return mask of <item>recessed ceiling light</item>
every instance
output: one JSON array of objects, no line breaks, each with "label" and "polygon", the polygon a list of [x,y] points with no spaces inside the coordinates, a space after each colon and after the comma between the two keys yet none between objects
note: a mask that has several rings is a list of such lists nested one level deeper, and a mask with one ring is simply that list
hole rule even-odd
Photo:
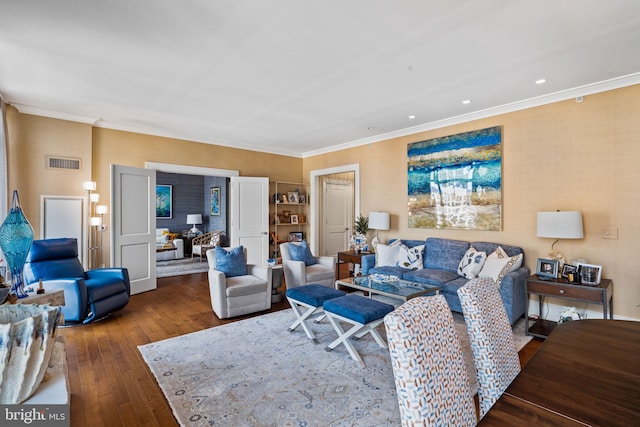
[{"label": "recessed ceiling light", "polygon": [[414,115],[409,115],[408,118],[410,119],[414,119],[417,117]]},{"label": "recessed ceiling light", "polygon": [[468,100],[463,100],[462,103],[466,105],[466,104],[470,104],[471,102],[471,100],[467,99]]},{"label": "recessed ceiling light", "polygon": [[373,130],[376,128],[374,126],[370,126],[366,129],[369,130]]},{"label": "recessed ceiling light", "polygon": [[542,78],[541,79],[537,79],[535,82],[535,84],[539,84],[537,85],[544,84],[546,81],[546,79]]}]

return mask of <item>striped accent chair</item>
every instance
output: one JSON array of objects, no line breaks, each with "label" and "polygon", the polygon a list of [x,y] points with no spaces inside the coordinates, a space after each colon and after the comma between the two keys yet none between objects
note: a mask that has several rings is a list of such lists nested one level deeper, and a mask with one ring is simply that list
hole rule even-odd
[{"label": "striped accent chair", "polygon": [[436,295],[411,299],[389,314],[384,319],[400,410],[402,426],[474,426],[478,422],[463,354],[451,311],[443,295]]},{"label": "striped accent chair", "polygon": [[462,307],[475,365],[479,389],[479,394],[480,417],[483,417],[521,370],[519,358],[510,323],[497,286],[492,278],[478,278],[471,280],[457,291]]}]

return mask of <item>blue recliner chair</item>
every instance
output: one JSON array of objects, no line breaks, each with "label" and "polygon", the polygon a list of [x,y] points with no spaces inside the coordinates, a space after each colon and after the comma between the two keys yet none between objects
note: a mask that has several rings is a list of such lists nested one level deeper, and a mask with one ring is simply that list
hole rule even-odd
[{"label": "blue recliner chair", "polygon": [[78,249],[77,238],[59,238],[33,241],[24,269],[24,280],[27,285],[37,283],[41,278],[46,289],[64,289],[65,304],[62,308],[65,324],[85,324],[102,318],[125,307],[128,303],[130,298],[130,283],[127,268],[107,268],[91,270],[85,272],[78,258]]}]

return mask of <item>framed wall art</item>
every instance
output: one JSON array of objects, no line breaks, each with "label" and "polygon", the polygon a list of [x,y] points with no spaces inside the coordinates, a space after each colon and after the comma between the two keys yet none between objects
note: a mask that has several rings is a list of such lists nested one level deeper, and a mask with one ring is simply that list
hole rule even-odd
[{"label": "framed wall art", "polygon": [[473,230],[500,231],[502,227],[502,185],[501,126],[489,128],[408,144],[408,162],[407,166],[408,188],[408,224],[410,228],[427,228]]},{"label": "framed wall art", "polygon": [[168,219],[172,218],[172,185],[156,185],[156,219]]},{"label": "framed wall art", "polygon": [[220,187],[212,187],[210,190],[210,215],[213,216],[219,216],[220,214]]}]

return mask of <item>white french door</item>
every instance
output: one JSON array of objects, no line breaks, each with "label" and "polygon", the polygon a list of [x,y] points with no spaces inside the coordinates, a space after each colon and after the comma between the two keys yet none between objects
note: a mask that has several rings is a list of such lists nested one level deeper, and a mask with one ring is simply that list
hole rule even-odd
[{"label": "white french door", "polygon": [[230,178],[230,236],[231,246],[243,245],[247,250],[247,264],[265,264],[269,256],[268,228],[269,216],[268,208],[269,190],[268,178],[256,177],[243,177],[238,176]]},{"label": "white french door", "polygon": [[156,175],[155,170],[136,168],[118,165],[111,165],[111,201],[112,207],[111,248],[111,266],[128,268],[131,285],[131,294],[152,290],[157,288],[155,262],[155,191]]}]

